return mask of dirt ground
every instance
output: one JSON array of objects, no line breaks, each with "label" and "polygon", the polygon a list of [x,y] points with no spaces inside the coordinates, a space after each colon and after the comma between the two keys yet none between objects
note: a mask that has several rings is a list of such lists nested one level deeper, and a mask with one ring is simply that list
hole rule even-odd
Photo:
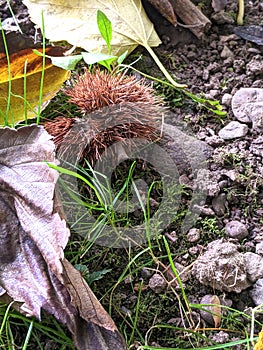
[{"label": "dirt ground", "polygon": [[[202,3],[202,10],[212,22],[211,28],[203,40],[199,40],[187,29],[179,26],[175,28],[148,5],[147,10],[163,43],[155,50],[165,66],[181,83],[186,83],[190,92],[220,102],[227,115],[219,116],[207,110],[177,91],[155,84],[157,92],[162,94],[172,113],[166,122],[172,124],[176,121],[183,121],[193,133],[196,139],[202,141],[209,149],[209,158],[205,173],[200,173],[199,184],[207,177],[205,185],[208,192],[204,203],[199,208],[200,215],[193,229],[183,235],[177,223],[172,224],[166,229],[165,234],[175,257],[175,265],[182,270],[190,266],[192,270],[182,278],[187,296],[191,303],[213,303],[213,296],[217,296],[222,304],[244,313],[263,302],[263,206],[263,136],[263,46],[245,40],[234,34],[236,26],[237,1],[229,0],[223,14],[216,14],[211,7],[210,1]],[[146,333],[154,324],[162,324],[184,327],[185,320],[172,292],[163,281],[163,274],[154,265],[147,266],[147,261],[139,262],[137,272],[118,285],[113,294],[113,317],[122,332],[130,327],[122,325],[134,311],[138,302],[138,284],[143,281],[147,288],[141,292],[140,313],[135,333],[139,336],[133,339],[136,348]],[[131,256],[135,256],[139,250],[135,248],[133,252],[126,252],[116,249],[105,251],[93,246],[88,253],[91,263],[90,270],[115,269],[116,273],[123,271]],[[173,331],[159,329],[152,332],[148,345],[187,348],[187,337]],[[244,25],[263,25],[263,3],[259,0],[245,1]],[[234,101],[239,105],[241,100],[232,100],[240,88],[253,88],[240,98],[243,103],[250,92],[255,98],[253,108],[237,114]],[[143,58],[137,65],[138,69],[147,73],[157,72],[152,60],[145,51],[139,48],[131,57],[131,61],[137,55],[142,54]],[[114,282],[114,277],[110,276],[93,283],[93,289],[98,296],[103,296]],[[239,339],[240,335],[223,330],[210,336],[214,343],[233,341]],[[217,327],[214,319],[197,310],[193,318],[197,320],[192,329],[199,323],[200,327]],[[185,172],[181,179],[191,193],[193,174]],[[25,21],[22,25],[22,30],[32,35],[33,28],[25,14],[21,11],[21,17],[25,16]],[[160,256],[164,253],[162,243],[154,242],[154,252]],[[5,7],[0,12],[3,21],[11,15]],[[249,333],[250,324],[239,315],[239,322],[244,323]],[[102,301],[107,309],[110,298],[108,294]],[[232,349],[244,349],[241,344]],[[160,259],[165,265],[169,265],[168,261]],[[255,333],[260,332],[260,327],[256,326]],[[225,129],[233,121],[238,122]],[[224,328],[233,326],[225,323]],[[262,321],[260,314],[257,320]],[[180,293],[178,286],[174,288]]]}]

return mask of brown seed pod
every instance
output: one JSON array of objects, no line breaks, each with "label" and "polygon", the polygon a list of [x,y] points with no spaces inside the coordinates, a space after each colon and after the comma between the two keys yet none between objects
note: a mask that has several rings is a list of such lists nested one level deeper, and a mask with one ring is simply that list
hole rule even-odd
[{"label": "brown seed pod", "polygon": [[57,117],[53,121],[49,121],[44,124],[46,129],[53,137],[58,150],[62,144],[59,154],[71,158],[74,151],[74,159],[78,159],[82,163],[85,157],[92,165],[108,147],[117,142],[138,138],[155,141],[160,137],[160,131],[161,115],[163,107],[161,111],[161,100],[154,95],[154,90],[143,81],[137,81],[135,77],[131,77],[120,73],[112,74],[108,72],[101,71],[97,69],[92,73],[86,70],[84,74],[77,77],[76,81],[72,87],[65,89],[65,93],[70,97],[70,101],[79,106],[83,114],[83,119],[76,119],[61,117]]},{"label": "brown seed pod", "polygon": [[150,104],[157,104],[161,101],[154,94],[154,90],[143,80],[138,81],[135,76],[128,76],[122,73],[117,73],[113,74],[107,71],[103,71],[96,69],[93,73],[85,69],[85,74],[77,76],[76,80],[72,87],[66,88],[65,91],[66,95],[70,96],[70,101],[80,107],[83,114],[86,115],[91,112],[102,108],[106,106],[129,102],[142,102]]},{"label": "brown seed pod", "polygon": [[[91,113],[86,117],[74,120],[74,125],[68,133],[63,138],[63,142],[57,144],[60,158],[69,161],[72,159],[83,165],[85,158],[92,166],[108,148],[118,142],[122,143],[129,155],[132,147],[136,145],[138,139],[156,142],[160,137],[160,133],[161,125],[157,118],[153,119],[153,115],[160,115],[160,107],[139,102],[137,103],[128,103],[117,105],[113,105]],[[52,131],[61,129],[58,127],[54,127]],[[62,140],[56,135],[55,140]],[[58,119],[56,123],[64,122]],[[152,119],[150,124],[150,118]]]}]

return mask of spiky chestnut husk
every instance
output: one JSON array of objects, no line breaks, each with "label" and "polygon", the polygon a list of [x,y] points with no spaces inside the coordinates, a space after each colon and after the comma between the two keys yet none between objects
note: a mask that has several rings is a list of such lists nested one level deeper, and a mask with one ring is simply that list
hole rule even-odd
[{"label": "spiky chestnut husk", "polygon": [[69,163],[75,162],[83,165],[86,159],[92,166],[108,148],[115,143],[120,142],[130,148],[137,145],[137,139],[147,140],[151,142],[155,142],[160,139],[160,131],[161,127],[160,123],[156,120],[149,122],[149,117],[156,114],[160,115],[160,107],[138,102],[136,103],[127,103],[119,105],[114,105],[91,113],[86,117],[79,119],[72,119],[71,130],[61,138],[61,134],[54,135],[58,132],[62,132],[61,124],[64,124],[64,118],[56,118],[55,122],[51,122],[45,125],[48,132],[54,136],[54,140],[57,145],[58,156]]},{"label": "spiky chestnut husk", "polygon": [[[146,85],[145,81],[137,81],[135,77],[126,76],[120,73],[112,74],[108,72],[104,72],[97,69],[92,73],[86,70],[84,74],[77,77],[75,84],[72,87],[65,89],[65,93],[70,96],[70,101],[78,106],[84,115],[83,119],[77,119],[58,117],[51,121],[45,123],[46,130],[54,137],[54,141],[58,150],[63,143],[63,153],[64,155],[71,150],[69,154],[71,158],[72,152],[76,152],[76,144],[78,144],[78,149],[82,149],[82,154],[75,155],[81,162],[85,157],[92,165],[108,147],[116,142],[134,138],[140,138],[155,141],[159,138],[160,122],[162,110],[161,109],[160,99],[155,96],[152,88]],[[75,151],[71,146],[75,143]],[[65,137],[70,129],[71,131],[65,139]]]},{"label": "spiky chestnut husk", "polygon": [[78,75],[72,87],[67,88],[63,91],[70,97],[70,102],[77,105],[81,110],[84,115],[107,106],[129,102],[141,102],[151,104],[159,104],[161,100],[154,95],[154,91],[142,78],[139,82],[135,76],[128,76],[122,73],[117,73],[113,74],[107,71],[102,71],[97,69],[92,73],[86,69],[83,75]]}]

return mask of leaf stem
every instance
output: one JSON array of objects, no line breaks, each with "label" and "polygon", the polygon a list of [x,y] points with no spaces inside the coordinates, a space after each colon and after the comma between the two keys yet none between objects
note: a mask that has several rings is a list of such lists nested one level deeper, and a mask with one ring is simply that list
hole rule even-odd
[{"label": "leaf stem", "polygon": [[161,62],[158,57],[149,45],[144,43],[144,46],[147,50],[159,68],[164,75],[171,84],[177,88],[187,88],[187,85],[183,84],[178,84],[172,77],[166,69]]},{"label": "leaf stem", "polygon": [[239,25],[243,25],[244,9],[244,0],[238,0],[238,8],[237,23]]}]

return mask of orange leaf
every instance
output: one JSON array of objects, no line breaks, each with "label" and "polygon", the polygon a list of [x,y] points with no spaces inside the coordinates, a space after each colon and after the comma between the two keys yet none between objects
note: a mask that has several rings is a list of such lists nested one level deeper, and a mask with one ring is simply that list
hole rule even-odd
[{"label": "orange leaf", "polygon": [[[43,57],[34,53],[32,48],[28,48],[15,52],[9,55],[10,66],[8,66],[8,61],[5,54],[0,53],[0,125],[9,124],[14,124],[29,118],[36,118],[39,104],[41,102],[41,110],[46,105],[48,101],[56,95],[64,81],[69,78],[69,71],[53,66],[50,59],[46,58],[44,68],[44,76],[42,98],[40,93],[41,87],[41,79],[43,68]],[[48,47],[45,53],[51,56],[59,56],[63,53],[63,49],[59,47]],[[42,52],[41,48],[37,50]],[[9,50],[10,45],[7,46]],[[11,48],[9,51],[12,52]]]}]

